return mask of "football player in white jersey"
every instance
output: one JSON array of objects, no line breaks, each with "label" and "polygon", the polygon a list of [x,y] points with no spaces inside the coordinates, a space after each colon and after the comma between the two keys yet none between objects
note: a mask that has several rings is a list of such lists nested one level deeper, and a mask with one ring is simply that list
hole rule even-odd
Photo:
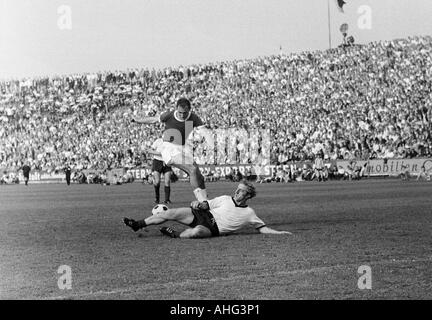
[{"label": "football player in white jersey", "polygon": [[253,209],[247,205],[247,201],[256,196],[255,186],[248,181],[242,180],[232,196],[224,195],[204,202],[193,201],[190,208],[174,208],[138,221],[128,218],[124,218],[123,222],[135,232],[142,228],[152,225],[158,225],[168,221],[174,221],[190,227],[180,233],[169,227],[163,227],[159,230],[164,234],[173,238],[204,238],[229,234],[247,226],[252,226],[261,233],[266,234],[292,234],[287,231],[278,231],[270,228],[258,217]]}]

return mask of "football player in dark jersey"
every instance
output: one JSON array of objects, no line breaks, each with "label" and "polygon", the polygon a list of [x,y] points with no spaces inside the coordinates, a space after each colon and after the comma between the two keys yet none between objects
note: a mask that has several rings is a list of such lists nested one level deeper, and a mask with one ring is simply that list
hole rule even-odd
[{"label": "football player in dark jersey", "polygon": [[132,118],[131,122],[143,124],[152,124],[160,122],[165,123],[165,128],[163,134],[163,142],[159,149],[161,156],[166,165],[176,167],[184,171],[189,175],[191,184],[194,190],[194,193],[198,201],[202,202],[207,200],[207,193],[205,187],[204,178],[193,158],[193,151],[192,144],[187,141],[189,136],[195,128],[202,128],[204,125],[200,118],[191,109],[191,104],[189,100],[185,98],[181,98],[177,101],[176,110],[165,112],[158,116],[139,118]]}]

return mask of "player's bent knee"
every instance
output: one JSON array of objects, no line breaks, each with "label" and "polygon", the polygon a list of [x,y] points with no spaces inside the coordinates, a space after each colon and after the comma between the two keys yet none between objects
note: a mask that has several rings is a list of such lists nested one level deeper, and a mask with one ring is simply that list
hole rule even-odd
[{"label": "player's bent knee", "polygon": [[190,175],[194,175],[195,173],[195,167],[191,164],[184,164],[183,167],[184,167],[186,172]]},{"label": "player's bent knee", "polygon": [[185,172],[189,175],[191,174],[190,169],[187,165],[184,165],[176,163],[172,163],[172,166],[177,168]]},{"label": "player's bent knee", "polygon": [[199,225],[195,227],[190,229],[187,229],[180,234],[180,238],[204,238],[211,237],[212,235],[211,231],[207,228],[203,226]]}]

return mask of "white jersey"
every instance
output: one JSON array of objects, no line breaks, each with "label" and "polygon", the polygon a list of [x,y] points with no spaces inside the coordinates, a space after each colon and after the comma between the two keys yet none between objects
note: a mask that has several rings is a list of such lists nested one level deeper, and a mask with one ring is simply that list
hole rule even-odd
[{"label": "white jersey", "polygon": [[258,218],[253,209],[247,206],[243,207],[236,204],[231,196],[225,195],[208,201],[211,212],[215,220],[221,235],[233,232],[247,226],[251,226],[257,229],[266,225],[260,218]]},{"label": "white jersey", "polygon": [[[154,141],[151,147],[152,149],[156,151],[161,152],[161,145],[163,144],[163,140],[160,138]],[[158,155],[154,155],[154,159],[158,160],[163,161],[162,157]]]}]

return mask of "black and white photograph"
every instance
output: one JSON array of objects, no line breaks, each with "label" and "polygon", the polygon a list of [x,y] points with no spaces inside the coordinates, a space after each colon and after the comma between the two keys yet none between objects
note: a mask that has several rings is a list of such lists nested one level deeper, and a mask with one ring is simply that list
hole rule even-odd
[{"label": "black and white photograph", "polygon": [[266,302],[313,300],[432,300],[432,0],[0,0],[0,300],[114,300],[165,301],[157,313],[178,319],[261,317],[269,311]]}]

